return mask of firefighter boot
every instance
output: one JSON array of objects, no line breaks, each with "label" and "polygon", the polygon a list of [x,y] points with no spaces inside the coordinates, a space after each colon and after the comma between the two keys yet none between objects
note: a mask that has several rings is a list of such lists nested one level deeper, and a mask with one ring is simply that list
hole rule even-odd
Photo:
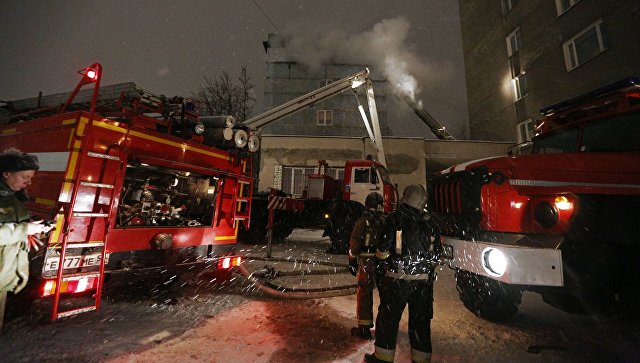
[{"label": "firefighter boot", "polygon": [[370,328],[366,327],[364,327],[358,326],[360,327],[355,327],[351,329],[351,335],[359,338],[368,340],[372,338]]},{"label": "firefighter boot", "polygon": [[371,354],[368,353],[364,355],[364,362],[367,363],[390,363],[377,358],[373,353]]}]

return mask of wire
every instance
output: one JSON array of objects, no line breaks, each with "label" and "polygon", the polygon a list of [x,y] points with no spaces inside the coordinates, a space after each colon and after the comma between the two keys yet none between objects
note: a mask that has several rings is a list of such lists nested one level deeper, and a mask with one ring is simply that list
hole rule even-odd
[{"label": "wire", "polygon": [[252,0],[252,1],[258,8],[274,27],[279,33],[280,31],[280,29],[278,27],[268,15],[263,9],[256,1],[257,0]]}]

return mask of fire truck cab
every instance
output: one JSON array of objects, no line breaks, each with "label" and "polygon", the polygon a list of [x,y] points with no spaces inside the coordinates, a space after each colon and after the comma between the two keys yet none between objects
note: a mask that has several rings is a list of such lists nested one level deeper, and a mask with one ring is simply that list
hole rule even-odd
[{"label": "fire truck cab", "polygon": [[533,291],[541,294],[545,302],[566,311],[580,313],[606,312],[624,306],[636,306],[640,284],[640,270],[637,263],[640,258],[640,141],[640,87],[638,78],[628,78],[541,110],[542,117],[537,124],[537,133],[530,146],[531,153],[477,160],[446,169],[429,177],[430,212],[441,227],[450,260],[450,266],[456,270],[457,287],[464,305],[478,316],[493,320],[507,320],[517,312],[523,291]]}]

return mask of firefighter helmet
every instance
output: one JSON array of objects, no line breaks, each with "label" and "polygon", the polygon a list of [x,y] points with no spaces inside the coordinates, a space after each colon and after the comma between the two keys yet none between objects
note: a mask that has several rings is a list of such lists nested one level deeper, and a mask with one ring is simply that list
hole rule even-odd
[{"label": "firefighter helmet", "polygon": [[377,209],[378,206],[383,204],[383,200],[382,196],[378,193],[377,192],[373,192],[368,195],[367,196],[365,202],[365,207],[371,209]]},{"label": "firefighter helmet", "polygon": [[427,194],[423,186],[417,184],[413,184],[406,187],[403,192],[402,203],[415,209],[422,211],[426,205],[427,201]]}]

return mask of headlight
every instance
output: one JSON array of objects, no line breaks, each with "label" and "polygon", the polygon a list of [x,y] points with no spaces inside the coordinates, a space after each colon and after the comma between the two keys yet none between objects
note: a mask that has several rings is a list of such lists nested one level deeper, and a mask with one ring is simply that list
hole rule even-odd
[{"label": "headlight", "polygon": [[535,217],[540,225],[547,228],[551,227],[557,223],[558,219],[558,212],[557,208],[553,205],[547,202],[542,202],[536,206],[535,211]]},{"label": "headlight", "polygon": [[199,122],[194,125],[194,132],[196,135],[200,135],[204,133],[205,129],[205,127],[203,123]]},{"label": "headlight", "polygon": [[507,260],[503,253],[499,249],[488,247],[482,253],[482,260],[483,266],[486,272],[491,275],[498,277],[502,276],[505,272],[507,267]]},{"label": "headlight", "polygon": [[569,210],[574,207],[573,206],[572,202],[565,196],[559,196],[555,198],[554,203],[557,209],[562,210]]}]

